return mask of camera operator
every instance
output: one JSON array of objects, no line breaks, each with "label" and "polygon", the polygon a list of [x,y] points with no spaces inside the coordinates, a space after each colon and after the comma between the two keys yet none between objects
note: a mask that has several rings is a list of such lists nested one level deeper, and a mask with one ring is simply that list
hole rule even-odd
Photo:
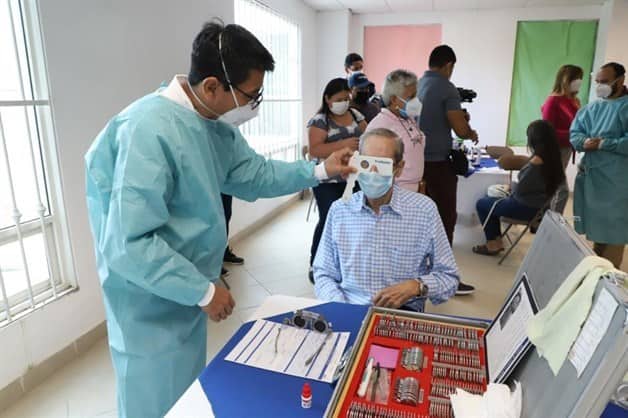
[{"label": "camera operator", "polygon": [[[459,138],[466,139],[478,140],[478,134],[469,126],[468,115],[461,107],[461,97],[455,86],[449,81],[451,77],[456,60],[455,54],[451,47],[444,45],[440,45],[431,52],[429,59],[429,70],[425,72],[419,83],[418,96],[423,106],[420,119],[420,125],[426,137],[424,179],[426,183],[427,194],[435,201],[444,226],[449,243],[452,244],[457,215],[456,209],[457,179],[450,158],[450,154],[452,150],[452,128]],[[457,294],[470,294],[475,290],[472,286],[460,282]]]}]

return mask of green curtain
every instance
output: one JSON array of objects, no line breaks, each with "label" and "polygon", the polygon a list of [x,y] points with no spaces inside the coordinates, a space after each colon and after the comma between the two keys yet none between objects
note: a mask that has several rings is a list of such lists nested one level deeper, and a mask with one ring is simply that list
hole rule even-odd
[{"label": "green curtain", "polygon": [[541,117],[541,106],[551,92],[557,71],[564,64],[578,65],[583,68],[584,76],[579,96],[583,105],[587,103],[596,41],[598,21],[518,21],[516,41],[507,138],[507,144],[514,146],[526,146],[526,129],[529,123]]}]

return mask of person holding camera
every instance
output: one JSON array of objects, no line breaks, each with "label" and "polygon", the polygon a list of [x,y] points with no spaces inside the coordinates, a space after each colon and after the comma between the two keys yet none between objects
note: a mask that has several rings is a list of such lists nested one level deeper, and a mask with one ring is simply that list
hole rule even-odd
[{"label": "person holding camera", "polygon": [[[449,243],[453,244],[453,237],[457,216],[456,208],[457,190],[457,176],[453,168],[450,158],[453,139],[451,133],[452,129],[459,138],[472,140],[477,142],[478,134],[469,126],[469,115],[461,108],[461,98],[457,89],[450,81],[456,61],[456,56],[452,48],[446,45],[440,45],[431,52],[429,59],[429,70],[425,72],[419,83],[418,96],[423,105],[419,124],[426,137],[425,154],[424,153],[425,164],[423,178],[426,183],[426,191],[436,204],[444,226]],[[473,287],[461,282],[456,294],[469,294],[475,291]]]}]

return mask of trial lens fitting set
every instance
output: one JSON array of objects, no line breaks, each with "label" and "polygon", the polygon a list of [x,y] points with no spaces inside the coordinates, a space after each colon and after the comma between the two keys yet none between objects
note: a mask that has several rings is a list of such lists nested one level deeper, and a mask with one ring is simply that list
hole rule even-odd
[{"label": "trial lens fitting set", "polygon": [[380,319],[375,329],[375,335],[377,336],[400,339],[439,346],[448,347],[454,347],[461,350],[479,351],[483,346],[483,342],[479,335],[477,330],[469,328],[433,323],[426,321],[403,319],[399,319],[392,316],[388,316]]},{"label": "trial lens fitting set", "polygon": [[[399,363],[405,372],[391,370],[390,403],[373,402],[374,396],[368,397],[363,401],[352,398],[348,404],[344,418],[453,418],[453,411],[449,397],[459,388],[474,394],[481,394],[485,392],[486,374],[481,357],[484,346],[481,329],[472,327],[412,318],[402,318],[386,314],[379,317],[373,328],[372,337],[366,340],[373,344],[397,347],[400,357]],[[365,373],[369,367],[368,361],[364,369]]]},{"label": "trial lens fitting set", "polygon": [[350,406],[347,413],[347,418],[430,418],[428,415],[420,414],[407,411],[402,411],[389,408],[384,406],[362,403],[355,401],[353,401]]}]

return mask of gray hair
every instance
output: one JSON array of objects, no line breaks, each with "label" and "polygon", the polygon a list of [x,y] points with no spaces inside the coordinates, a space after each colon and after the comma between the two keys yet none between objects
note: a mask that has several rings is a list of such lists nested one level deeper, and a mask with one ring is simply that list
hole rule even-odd
[{"label": "gray hair", "polygon": [[401,69],[393,71],[386,76],[382,90],[383,101],[386,106],[390,105],[391,96],[401,97],[405,88],[412,85],[416,85],[418,80],[416,75],[412,72]]},{"label": "gray hair", "polygon": [[389,129],[385,128],[378,128],[367,131],[360,137],[359,146],[359,150],[360,154],[363,154],[363,150],[369,137],[378,136],[388,138],[394,140],[395,144],[394,161],[396,165],[403,160],[404,150],[404,144],[400,137],[393,131]]}]

